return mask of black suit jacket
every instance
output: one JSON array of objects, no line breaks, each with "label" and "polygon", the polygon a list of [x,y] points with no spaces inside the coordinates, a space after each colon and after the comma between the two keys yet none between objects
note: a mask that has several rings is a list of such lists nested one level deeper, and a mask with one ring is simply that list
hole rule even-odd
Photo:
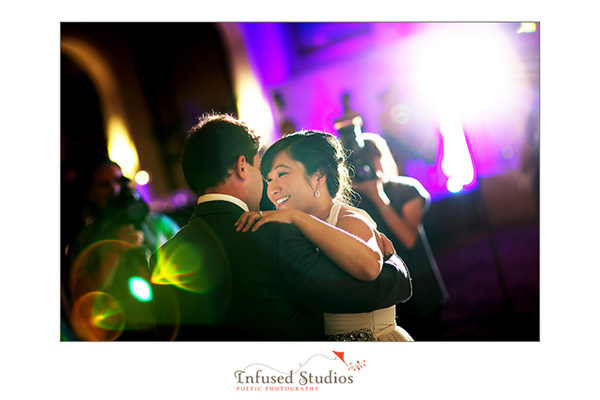
[{"label": "black suit jacket", "polygon": [[236,232],[234,224],[244,211],[236,205],[225,201],[211,201],[197,205],[189,222],[151,258],[151,265],[158,324],[166,334],[158,339],[237,341],[260,340],[280,340],[291,341],[324,340],[322,312],[339,313],[367,312],[406,301],[411,295],[411,283],[408,271],[400,258],[393,259],[386,263],[378,279],[370,282],[359,281],[346,273],[334,264],[303,236],[297,228],[289,224],[273,223],[265,224],[255,232]]}]

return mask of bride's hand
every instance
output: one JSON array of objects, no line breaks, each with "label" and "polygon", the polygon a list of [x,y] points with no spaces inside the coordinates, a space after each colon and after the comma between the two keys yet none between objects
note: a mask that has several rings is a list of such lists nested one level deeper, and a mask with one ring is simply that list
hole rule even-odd
[{"label": "bride's hand", "polygon": [[246,232],[251,229],[254,232],[262,225],[269,222],[278,222],[292,224],[294,223],[295,210],[278,210],[278,211],[244,212],[242,215],[234,225],[236,227],[236,231]]},{"label": "bride's hand", "polygon": [[395,249],[393,243],[389,240],[385,234],[379,232],[380,238],[382,242],[382,252],[384,256],[384,261],[388,259],[394,254],[395,254]]}]

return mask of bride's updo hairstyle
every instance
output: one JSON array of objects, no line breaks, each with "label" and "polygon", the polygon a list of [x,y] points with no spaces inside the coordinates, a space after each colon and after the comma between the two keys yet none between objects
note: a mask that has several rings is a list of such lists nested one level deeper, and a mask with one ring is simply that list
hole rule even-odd
[{"label": "bride's updo hairstyle", "polygon": [[332,198],[345,202],[349,202],[353,193],[347,165],[347,157],[339,140],[331,134],[325,132],[306,130],[285,136],[274,143],[266,150],[261,161],[261,173],[265,179],[270,171],[275,156],[282,151],[286,151],[292,159],[304,165],[306,172],[307,178],[319,170],[327,176],[326,184],[328,192]]}]

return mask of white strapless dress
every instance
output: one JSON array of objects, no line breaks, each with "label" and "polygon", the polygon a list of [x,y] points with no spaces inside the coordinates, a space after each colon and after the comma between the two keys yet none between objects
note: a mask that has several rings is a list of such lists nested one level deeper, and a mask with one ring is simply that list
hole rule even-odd
[{"label": "white strapless dress", "polygon": [[[396,317],[395,306],[386,308],[366,313],[336,314],[324,313],[324,320],[325,332],[327,340],[340,341],[413,341],[412,337],[403,329],[395,324]],[[342,208],[342,203],[335,202],[326,221],[333,225],[337,224],[339,213]],[[356,209],[359,212],[375,224],[368,214],[362,210]]]}]

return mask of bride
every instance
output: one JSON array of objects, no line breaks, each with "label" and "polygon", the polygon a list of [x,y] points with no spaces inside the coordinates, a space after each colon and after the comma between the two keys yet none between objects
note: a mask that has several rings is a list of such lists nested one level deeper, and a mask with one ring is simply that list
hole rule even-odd
[{"label": "bride", "polygon": [[[384,261],[394,254],[392,243],[376,230],[376,225],[366,212],[347,204],[352,191],[343,149],[337,138],[330,134],[317,131],[304,131],[284,137],[274,143],[265,153],[261,162],[261,172],[267,183],[267,195],[278,211],[245,212],[236,223],[236,230],[244,232],[259,229],[264,223],[275,222],[294,224],[312,242],[335,263],[346,272],[357,279],[367,281],[376,279],[380,272]],[[357,340],[374,341],[413,341],[412,337],[395,323],[395,306],[367,313],[353,314],[324,314],[325,335],[328,340],[349,341]]]}]

